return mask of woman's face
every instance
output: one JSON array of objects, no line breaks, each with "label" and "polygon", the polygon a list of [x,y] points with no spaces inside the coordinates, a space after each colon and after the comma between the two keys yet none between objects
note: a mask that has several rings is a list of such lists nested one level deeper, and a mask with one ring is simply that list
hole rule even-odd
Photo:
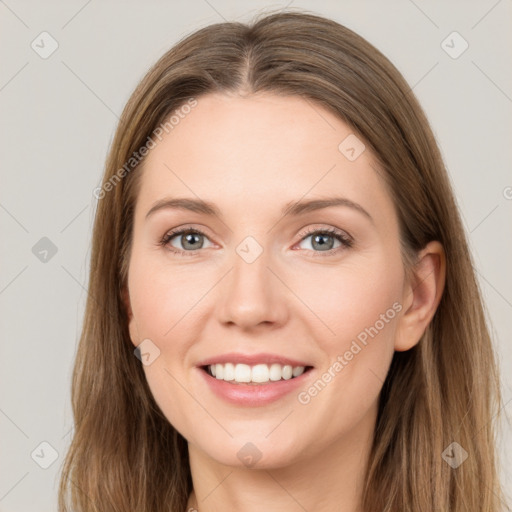
[{"label": "woman's face", "polygon": [[[230,466],[280,467],[315,456],[347,441],[375,421],[378,396],[390,364],[406,299],[397,219],[393,203],[380,176],[371,164],[371,155],[345,123],[319,105],[300,98],[265,94],[245,97],[211,94],[197,98],[197,105],[156,142],[146,159],[136,206],[128,282],[131,338],[135,346],[141,345],[145,374],[155,400],[171,424],[204,456]],[[181,207],[165,206],[165,201],[181,199]],[[335,205],[314,209],[327,199],[339,202]],[[178,228],[189,232],[164,238]],[[284,211],[292,204],[296,211]]]}]

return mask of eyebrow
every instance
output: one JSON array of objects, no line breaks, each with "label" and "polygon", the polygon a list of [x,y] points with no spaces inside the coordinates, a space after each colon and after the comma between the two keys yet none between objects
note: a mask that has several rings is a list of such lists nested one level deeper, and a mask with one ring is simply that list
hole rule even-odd
[{"label": "eyebrow", "polygon": [[[292,201],[285,204],[281,212],[283,216],[288,215],[297,216],[306,213],[332,207],[340,206],[352,208],[365,216],[374,224],[374,221],[370,214],[360,205],[346,198],[340,197],[328,197],[328,198],[308,200],[309,201]],[[202,214],[209,216],[215,216],[222,218],[221,212],[213,203],[199,199],[189,198],[163,198],[155,203],[146,214],[146,219],[158,211],[164,209],[173,209],[184,210]]]}]

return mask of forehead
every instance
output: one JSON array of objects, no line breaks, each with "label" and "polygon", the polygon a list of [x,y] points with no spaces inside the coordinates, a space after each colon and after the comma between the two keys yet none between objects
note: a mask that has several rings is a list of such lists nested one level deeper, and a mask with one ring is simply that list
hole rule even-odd
[{"label": "forehead", "polygon": [[266,93],[245,97],[215,93],[197,98],[197,105],[179,117],[179,121],[158,141],[145,159],[137,208],[148,210],[153,202],[165,195],[180,196],[195,196],[215,202],[221,207],[258,208],[270,207],[275,202],[277,208],[288,201],[341,194],[355,201],[389,207],[390,200],[371,153],[355,135],[350,126],[318,103],[296,96],[282,96]]}]

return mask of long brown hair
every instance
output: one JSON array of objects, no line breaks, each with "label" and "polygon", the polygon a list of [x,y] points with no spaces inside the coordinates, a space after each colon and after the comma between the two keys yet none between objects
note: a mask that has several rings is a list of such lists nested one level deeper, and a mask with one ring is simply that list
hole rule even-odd
[{"label": "long brown hair", "polygon": [[[385,56],[363,38],[338,23],[309,12],[286,12],[261,14],[251,24],[221,23],[202,28],[179,42],[159,59],[133,92],[123,112],[107,160],[95,217],[86,312],[72,379],[72,402],[75,430],[63,467],[59,491],[59,511],[90,512],[153,512],[184,511],[192,485],[186,441],[167,420],[152,397],[141,363],[134,355],[123,301],[130,253],[134,208],[138,190],[139,162],[132,159],[175,110],[209,92],[264,92],[299,96],[330,109],[354,130],[375,156],[391,191],[399,219],[405,266],[429,241],[438,240],[445,247],[447,271],[445,290],[436,314],[417,346],[405,352],[396,352],[380,396],[378,417],[361,506],[367,512],[471,511],[497,512],[503,504],[495,452],[495,431],[501,399],[497,365],[467,242],[444,163],[425,114],[404,78]],[[469,454],[458,468],[451,468],[441,454],[454,441]]]}]

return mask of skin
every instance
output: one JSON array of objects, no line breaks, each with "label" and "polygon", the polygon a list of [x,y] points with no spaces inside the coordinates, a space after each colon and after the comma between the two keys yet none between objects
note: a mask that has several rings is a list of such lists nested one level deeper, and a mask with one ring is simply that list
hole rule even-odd
[{"label": "skin", "polygon": [[[126,301],[131,339],[135,346],[150,338],[161,354],[144,369],[151,391],[166,417],[188,441],[194,489],[187,506],[202,511],[359,511],[365,466],[375,425],[378,398],[395,350],[407,350],[416,344],[433,316],[443,291],[445,267],[443,248],[433,241],[421,252],[410,283],[406,278],[399,245],[398,222],[394,205],[367,148],[355,161],[349,161],[337,147],[354,130],[321,106],[300,98],[261,94],[244,97],[214,93],[198,98],[198,105],[153,148],[146,159],[136,205]],[[402,308],[307,404],[300,403],[296,391],[264,407],[238,407],[212,394],[196,365],[205,358],[229,352],[255,353],[268,352],[307,361],[314,367],[300,391],[307,391],[350,347],[354,339],[396,304]],[[334,196],[343,196],[365,208],[372,220],[351,207],[338,206],[294,216],[280,213],[285,203]],[[183,210],[162,209],[144,218],[156,201],[169,196],[199,198],[215,203],[223,218]],[[336,228],[352,236],[354,244],[329,255],[303,233],[310,228]],[[186,251],[186,239],[179,234],[165,247],[158,243],[171,229],[184,226],[200,228],[207,237],[198,236],[196,256],[178,256],[169,249]],[[249,264],[235,250],[247,236],[253,236],[264,252]],[[262,453],[258,463],[247,468],[236,455],[250,441]],[[335,250],[341,243],[326,235]]]}]

